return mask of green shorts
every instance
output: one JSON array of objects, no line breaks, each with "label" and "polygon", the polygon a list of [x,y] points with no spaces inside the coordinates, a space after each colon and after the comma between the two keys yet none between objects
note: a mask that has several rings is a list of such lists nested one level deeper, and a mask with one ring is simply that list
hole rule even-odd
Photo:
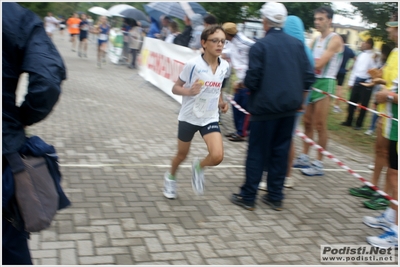
[{"label": "green shorts", "polygon": [[[336,88],[336,81],[335,79],[327,78],[316,78],[316,82],[310,87],[312,88],[316,88],[330,94],[335,94]],[[326,95],[312,90],[310,97],[310,103],[314,103],[328,96]]]}]

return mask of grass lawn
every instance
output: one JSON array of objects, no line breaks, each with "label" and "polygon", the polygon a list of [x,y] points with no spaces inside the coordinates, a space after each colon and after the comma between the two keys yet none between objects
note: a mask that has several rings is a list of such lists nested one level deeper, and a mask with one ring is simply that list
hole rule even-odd
[{"label": "grass lawn", "polygon": [[[332,111],[333,107],[333,103],[336,99],[331,99],[331,109],[328,118],[328,124],[329,138],[339,143],[347,146],[355,150],[370,156],[374,156],[374,146],[376,138],[375,135],[371,136],[365,135],[364,132],[370,127],[371,120],[373,113],[368,111],[367,112],[363,124],[363,128],[360,130],[355,130],[351,127],[343,126],[339,124],[347,119],[347,112],[348,104],[344,102],[340,101],[340,107],[343,111],[340,113],[335,113]],[[347,85],[350,72],[348,72],[346,76],[345,80],[343,84],[343,92],[342,97],[348,100],[350,97],[350,91]],[[359,113],[355,110],[353,121],[353,125],[354,125]],[[371,109],[372,105],[371,104],[373,100],[371,96],[371,101],[369,106]]]}]

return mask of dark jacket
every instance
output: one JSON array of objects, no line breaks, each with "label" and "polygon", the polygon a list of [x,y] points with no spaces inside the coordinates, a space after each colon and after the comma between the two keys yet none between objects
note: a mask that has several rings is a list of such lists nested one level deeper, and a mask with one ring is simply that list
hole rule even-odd
[{"label": "dark jacket", "polygon": [[[66,72],[63,60],[50,39],[44,30],[42,21],[32,12],[22,7],[15,3],[5,2],[1,4],[3,9],[2,16],[2,116],[2,155],[18,151],[25,142],[25,137],[24,126],[29,126],[42,120],[49,114],[56,103],[61,92],[60,87],[62,80],[66,79]],[[20,107],[16,106],[16,89],[20,75],[26,71],[29,75],[29,82],[28,91],[24,101]]]},{"label": "dark jacket", "polygon": [[189,47],[189,43],[191,39],[192,27],[189,25],[187,25],[182,33],[176,36],[173,42],[174,42],[174,44],[180,45],[182,46]]},{"label": "dark jacket", "polygon": [[249,65],[244,82],[246,87],[250,89],[250,94],[247,107],[252,116],[250,120],[259,121],[273,119],[289,116],[293,116],[301,106],[303,101],[303,94],[311,85],[315,80],[314,73],[307,56],[304,48],[304,44],[299,40],[285,33],[280,28],[272,28],[267,33],[265,37],[259,40],[250,48],[249,55]]},{"label": "dark jacket", "polygon": [[154,35],[156,34],[160,34],[160,32],[161,32],[159,23],[156,19],[152,18],[151,19],[151,24],[149,30],[147,34],[147,37],[154,38],[158,38]]}]

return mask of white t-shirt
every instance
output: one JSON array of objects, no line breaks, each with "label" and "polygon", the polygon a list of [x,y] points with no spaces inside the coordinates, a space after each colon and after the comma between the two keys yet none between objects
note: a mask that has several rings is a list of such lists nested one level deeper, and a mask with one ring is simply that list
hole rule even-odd
[{"label": "white t-shirt", "polygon": [[211,68],[201,55],[199,55],[186,63],[179,77],[185,83],[183,87],[189,89],[197,79],[204,84],[203,85],[199,94],[194,96],[182,96],[182,104],[178,119],[179,121],[183,121],[198,126],[205,126],[213,122],[219,122],[219,117],[218,106],[223,80],[228,77],[229,66],[228,62],[220,58],[219,59],[219,64],[214,75]]},{"label": "white t-shirt", "polygon": [[47,16],[44,18],[45,24],[45,28],[46,32],[51,33],[55,30],[57,25],[59,22],[55,17],[51,17]]}]

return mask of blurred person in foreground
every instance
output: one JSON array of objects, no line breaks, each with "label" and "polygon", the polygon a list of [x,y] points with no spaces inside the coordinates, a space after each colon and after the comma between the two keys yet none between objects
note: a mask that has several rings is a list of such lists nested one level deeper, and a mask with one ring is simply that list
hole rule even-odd
[{"label": "blurred person in foreground", "polygon": [[[2,61],[2,158],[3,181],[2,188],[3,202],[2,235],[2,265],[24,265],[32,263],[28,245],[29,233],[25,231],[23,225],[18,227],[17,221],[9,207],[15,202],[15,198],[11,198],[8,203],[4,203],[4,195],[14,195],[14,192],[4,191],[8,188],[4,183],[4,172],[9,165],[6,157],[20,150],[26,142],[25,127],[41,121],[47,117],[59,99],[62,81],[66,79],[66,71],[62,58],[46,33],[41,20],[32,12],[14,3],[9,2],[1,4],[3,8],[2,23],[3,54]],[[29,73],[29,82],[24,102],[20,106],[16,106],[16,93],[19,77],[24,72]]]},{"label": "blurred person in foreground", "polygon": [[288,163],[288,157],[297,110],[304,109],[303,104],[308,93],[308,89],[315,80],[313,70],[309,61],[302,42],[294,37],[284,33],[282,29],[287,17],[287,10],[283,4],[274,2],[266,2],[260,11],[262,16],[264,29],[266,33],[265,37],[259,40],[250,48],[249,57],[249,66],[244,81],[245,86],[250,90],[248,105],[248,110],[251,115],[251,121],[245,172],[246,178],[238,194],[231,195],[231,202],[248,210],[254,210],[258,186],[262,176],[264,165],[268,168],[267,185],[268,194],[262,196],[262,201],[275,210],[282,210],[283,190]]}]

